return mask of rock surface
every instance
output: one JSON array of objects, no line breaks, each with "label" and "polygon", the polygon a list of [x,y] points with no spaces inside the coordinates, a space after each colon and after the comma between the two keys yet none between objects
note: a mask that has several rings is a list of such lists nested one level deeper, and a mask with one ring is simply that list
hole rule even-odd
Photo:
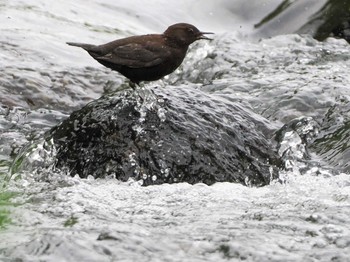
[{"label": "rock surface", "polygon": [[124,182],[130,178],[142,180],[144,185],[180,182],[213,184],[218,181],[238,182],[243,184],[260,186],[265,185],[278,176],[276,165],[279,165],[279,158],[263,134],[266,129],[263,119],[235,103],[230,102],[219,96],[209,95],[188,86],[162,88],[154,90],[146,89],[120,91],[91,102],[83,108],[71,114],[71,116],[49,132],[47,139],[53,138],[57,151],[57,167],[67,169],[72,176],[78,174],[82,179],[91,175],[97,178],[113,175]]}]

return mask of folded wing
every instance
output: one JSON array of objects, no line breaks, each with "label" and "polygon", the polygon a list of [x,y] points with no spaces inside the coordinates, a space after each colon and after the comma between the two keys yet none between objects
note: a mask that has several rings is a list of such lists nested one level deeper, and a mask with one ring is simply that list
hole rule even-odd
[{"label": "folded wing", "polygon": [[138,43],[130,43],[123,45],[119,46],[113,49],[109,52],[101,56],[94,56],[95,59],[132,68],[140,68],[151,67],[156,66],[164,62],[168,57],[168,53],[162,47],[149,45],[149,46],[142,45]]}]

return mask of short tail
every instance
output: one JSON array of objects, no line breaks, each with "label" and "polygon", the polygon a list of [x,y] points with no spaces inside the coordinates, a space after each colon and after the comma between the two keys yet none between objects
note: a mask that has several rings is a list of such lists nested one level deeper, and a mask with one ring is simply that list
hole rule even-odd
[{"label": "short tail", "polygon": [[95,45],[80,43],[71,42],[67,42],[68,45],[73,46],[80,47],[87,51],[94,51],[95,46],[96,47]]}]

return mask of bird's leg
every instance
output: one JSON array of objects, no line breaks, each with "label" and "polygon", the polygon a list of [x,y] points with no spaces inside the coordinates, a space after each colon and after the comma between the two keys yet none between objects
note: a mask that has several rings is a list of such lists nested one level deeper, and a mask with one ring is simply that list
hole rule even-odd
[{"label": "bird's leg", "polygon": [[[135,91],[138,90],[135,88],[140,87],[140,82],[135,82],[130,80],[129,82],[129,86]],[[141,96],[139,92],[138,91],[138,96],[142,104],[144,102],[144,98]]]},{"label": "bird's leg", "polygon": [[134,90],[136,90],[136,87],[140,85],[139,84],[138,82],[129,81],[129,86]]}]

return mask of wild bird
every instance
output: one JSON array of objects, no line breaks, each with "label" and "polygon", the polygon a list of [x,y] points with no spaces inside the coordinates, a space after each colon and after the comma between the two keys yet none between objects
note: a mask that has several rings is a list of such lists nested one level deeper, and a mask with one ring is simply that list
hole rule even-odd
[{"label": "wild bird", "polygon": [[142,81],[152,81],[157,80],[171,73],[180,66],[186,55],[189,45],[200,39],[213,40],[205,36],[205,34],[214,34],[210,32],[201,32],[193,25],[185,23],[178,23],[168,27],[166,31],[162,34],[153,34],[134,36],[116,40],[105,44],[99,45],[86,44],[82,43],[67,42],[68,45],[80,47],[87,51],[93,58],[103,65],[113,70],[117,71],[127,78],[133,83],[138,85]]}]

